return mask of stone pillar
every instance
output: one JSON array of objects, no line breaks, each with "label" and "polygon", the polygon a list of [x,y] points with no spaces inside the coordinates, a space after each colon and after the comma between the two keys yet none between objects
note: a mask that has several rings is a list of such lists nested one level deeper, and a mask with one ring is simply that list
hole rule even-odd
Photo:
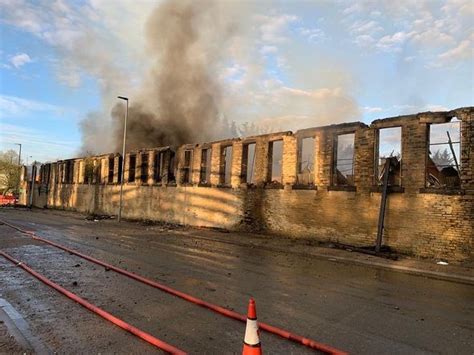
[{"label": "stone pillar", "polygon": [[180,146],[182,147],[179,147],[176,153],[175,163],[177,167],[177,171],[176,182],[178,186],[182,185],[184,181],[184,169],[183,171],[184,165],[184,158],[185,146]]},{"label": "stone pillar", "polygon": [[269,144],[268,139],[261,137],[257,137],[255,148],[255,160],[256,160],[254,173],[255,175],[255,184],[260,187],[261,187],[267,182],[268,178],[269,156],[268,158],[269,150]]},{"label": "stone pillar", "polygon": [[282,165],[282,185],[293,185],[296,183],[297,165],[297,159],[298,155],[297,148],[297,138],[292,135],[283,136],[283,142]]},{"label": "stone pillar", "polygon": [[[51,185],[54,185],[57,181],[58,177],[57,172],[57,163],[51,163],[50,174],[50,181]],[[25,180],[26,178],[26,166],[25,168]]]},{"label": "stone pillar", "polygon": [[202,152],[203,148],[204,147],[200,146],[194,148],[193,153],[192,169],[191,176],[191,183],[195,185],[199,184],[200,182],[201,163],[202,159]]},{"label": "stone pillar", "polygon": [[84,183],[85,167],[84,159],[80,159],[78,162],[78,180],[77,180],[79,184],[83,184]]},{"label": "stone pillar", "polygon": [[474,109],[468,108],[458,114],[458,117],[461,121],[461,155],[459,165],[460,163],[461,177],[461,188],[468,190],[474,190]]},{"label": "stone pillar", "polygon": [[79,160],[74,160],[73,163],[73,173],[72,182],[73,184],[77,184],[79,180]]},{"label": "stone pillar", "polygon": [[148,174],[147,183],[148,185],[152,185],[155,183],[154,178],[154,163],[155,159],[154,159],[156,151],[148,151]]},{"label": "stone pillar", "polygon": [[363,190],[369,191],[373,184],[374,186],[375,160],[376,133],[378,130],[374,128],[360,128],[355,131],[354,146],[354,184],[358,191]]},{"label": "stone pillar", "polygon": [[61,164],[61,183],[66,183],[66,164],[67,163],[63,162]]},{"label": "stone pillar", "polygon": [[241,181],[242,159],[243,149],[243,145],[241,141],[235,141],[232,146],[232,154],[231,177],[231,184],[232,188],[236,188],[240,187]]},{"label": "stone pillar", "polygon": [[428,128],[426,123],[420,122],[415,118],[413,118],[404,125],[402,129],[402,183],[407,193],[418,193],[420,189],[425,187],[426,161],[427,160]]},{"label": "stone pillar", "polygon": [[135,174],[135,184],[140,185],[142,185],[143,184],[141,180],[141,170],[142,156],[142,152],[137,152],[136,155]]},{"label": "stone pillar", "polygon": [[130,153],[126,153],[125,157],[125,161],[124,178],[124,183],[128,183],[129,178],[130,160]]},{"label": "stone pillar", "polygon": [[315,179],[315,184],[317,187],[326,188],[331,184],[332,165],[332,161],[334,145],[334,135],[332,131],[326,130],[320,130],[316,135],[316,139],[315,143],[316,149],[316,156]]},{"label": "stone pillar", "polygon": [[214,143],[213,145],[212,143],[211,162],[211,173],[210,178],[211,184],[212,186],[216,186],[220,184],[221,182],[221,159],[222,155],[221,148],[221,144],[219,143]]},{"label": "stone pillar", "polygon": [[101,158],[101,183],[103,184],[107,184],[108,182],[108,176],[109,162],[108,155],[107,157]]},{"label": "stone pillar", "polygon": [[135,184],[141,184],[141,152],[136,152],[135,172]]},{"label": "stone pillar", "polygon": [[119,177],[120,167],[120,156],[115,156],[114,159],[114,172],[113,183],[119,183],[120,175]]}]

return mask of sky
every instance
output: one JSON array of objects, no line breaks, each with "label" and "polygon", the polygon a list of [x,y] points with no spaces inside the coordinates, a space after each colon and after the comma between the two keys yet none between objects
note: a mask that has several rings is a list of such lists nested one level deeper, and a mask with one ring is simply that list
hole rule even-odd
[{"label": "sky", "polygon": [[[219,42],[219,56],[212,65],[218,88],[219,111],[223,117],[238,124],[253,122],[266,131],[293,130],[327,124],[354,121],[369,123],[375,119],[419,112],[445,110],[474,105],[473,22],[474,4],[473,0],[329,1],[206,1],[199,2],[204,9],[217,2],[218,12],[214,22],[196,29],[215,39],[224,36],[222,24],[232,24],[225,41]],[[79,156],[82,144],[81,123],[92,114],[104,128],[111,124],[110,111],[118,95],[128,95],[132,100],[140,94],[155,62],[148,49],[149,43],[144,33],[149,15],[164,1],[100,0],[67,1],[63,0],[0,0],[0,150],[18,149],[15,143],[23,144],[23,158],[42,162]],[[211,52],[213,42],[202,50]],[[105,143],[108,135],[100,132]]]}]

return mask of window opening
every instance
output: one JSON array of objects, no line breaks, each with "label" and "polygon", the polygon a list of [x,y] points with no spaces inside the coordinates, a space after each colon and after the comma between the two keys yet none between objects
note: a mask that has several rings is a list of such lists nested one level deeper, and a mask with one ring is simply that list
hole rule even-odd
[{"label": "window opening", "polygon": [[183,173],[183,184],[187,184],[191,183],[191,177],[192,157],[192,150],[185,150],[184,154]]},{"label": "window opening", "polygon": [[101,182],[102,163],[102,159],[95,161],[95,181],[93,181],[97,184],[100,184]]},{"label": "window opening", "polygon": [[51,164],[47,164],[42,166],[42,170],[43,174],[42,179],[42,183],[48,185],[50,182],[50,174]]},{"label": "window opening", "polygon": [[170,151],[170,161],[168,174],[168,183],[174,183],[176,182],[175,171],[175,153],[172,151]]},{"label": "window opening", "polygon": [[136,155],[130,155],[129,158],[129,171],[128,182],[133,182],[135,181],[136,167]]},{"label": "window opening", "polygon": [[200,183],[203,184],[210,184],[210,180],[212,156],[212,149],[203,149],[201,155],[201,162],[200,179]]},{"label": "window opening", "polygon": [[63,170],[62,177],[62,182],[64,183],[68,183],[68,171],[69,173],[68,164],[70,162],[64,162],[66,163],[62,164],[62,172]]},{"label": "window opening", "polygon": [[65,165],[65,173],[64,182],[68,184],[71,184],[73,181],[73,175],[74,163],[71,161],[67,161]]},{"label": "window opening", "polygon": [[119,156],[118,161],[118,167],[117,165],[118,171],[118,175],[117,179],[118,183],[121,183],[122,181],[122,166],[123,160],[122,156]]},{"label": "window opening", "polygon": [[109,184],[113,183],[114,173],[114,166],[115,160],[113,157],[108,159],[108,182]]},{"label": "window opening", "polygon": [[39,181],[42,185],[44,182],[45,166],[46,165],[41,165],[39,168]]},{"label": "window opening", "polygon": [[228,147],[223,147],[221,151],[221,184],[223,184],[227,186],[231,185],[231,177],[232,155],[232,146],[226,146]]},{"label": "window opening", "polygon": [[85,166],[84,171],[84,183],[88,184],[92,183],[94,172],[94,167],[92,159],[88,158],[89,159],[86,159],[84,166]]},{"label": "window opening", "polygon": [[442,188],[455,188],[460,187],[460,149],[461,141],[460,126],[461,121],[454,117],[450,122],[438,124],[431,124],[429,127],[429,135],[428,156],[426,170],[426,183],[427,187]]},{"label": "window opening", "polygon": [[385,173],[385,165],[387,158],[396,158],[396,160],[392,160],[389,178],[388,185],[393,186],[401,186],[401,158],[402,154],[401,149],[401,141],[402,127],[393,127],[389,128],[385,128],[379,129],[378,156],[377,172],[376,177],[378,186],[383,184],[383,177]]},{"label": "window opening", "polygon": [[334,165],[334,171],[333,184],[339,186],[354,186],[354,142],[355,136],[354,132],[349,134],[345,134],[339,135],[337,137]]},{"label": "window opening", "polygon": [[154,158],[153,171],[153,178],[156,184],[162,181],[162,170],[163,162],[162,164],[163,154],[160,152],[155,152]]},{"label": "window opening", "polygon": [[69,176],[69,183],[74,183],[74,169],[75,163],[74,161],[70,161],[69,164],[68,169],[69,167],[69,174],[68,172]]},{"label": "window opening", "polygon": [[276,141],[270,142],[269,147],[269,158],[270,178],[270,183],[277,183],[282,184],[282,167],[283,145],[283,140],[278,140]]},{"label": "window opening", "polygon": [[254,143],[244,144],[243,148],[242,171],[242,178],[244,183],[255,184],[255,172],[254,174],[255,169],[256,159],[255,160],[256,154],[256,149],[255,151],[256,144]]},{"label": "window opening", "polygon": [[297,184],[304,185],[314,185],[314,178],[315,146],[315,137],[308,137],[301,139],[299,147],[298,163]]}]

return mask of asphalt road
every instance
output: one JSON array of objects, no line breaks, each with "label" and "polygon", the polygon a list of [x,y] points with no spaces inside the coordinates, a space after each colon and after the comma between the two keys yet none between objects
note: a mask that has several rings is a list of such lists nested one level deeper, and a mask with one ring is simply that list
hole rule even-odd
[{"label": "asphalt road", "polygon": [[[41,236],[213,303],[244,313],[249,297],[255,297],[259,320],[347,351],[359,354],[399,354],[427,353],[474,354],[474,290],[472,286],[361,266],[344,264],[313,257],[305,257],[288,252],[278,252],[232,242],[245,240],[245,234],[124,222],[119,225],[114,220],[86,221],[83,215],[67,212],[0,209],[0,218],[37,233]],[[30,239],[6,226],[0,224],[0,249],[19,259],[61,285],[111,313],[171,344],[192,353],[241,353],[245,324],[224,317],[132,280],[43,243]],[[29,324],[31,332],[51,350],[63,353],[156,353],[155,348],[110,324],[46,286],[0,256],[0,297],[11,303]],[[264,353],[298,354],[311,353],[307,348],[262,332],[261,339]],[[229,243],[211,240],[224,234]],[[0,331],[0,344],[7,341]]]}]

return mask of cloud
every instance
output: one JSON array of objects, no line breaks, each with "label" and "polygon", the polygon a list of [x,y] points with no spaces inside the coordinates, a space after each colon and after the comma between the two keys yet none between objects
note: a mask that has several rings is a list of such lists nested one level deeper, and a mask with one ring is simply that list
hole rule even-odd
[{"label": "cloud", "polygon": [[383,110],[383,108],[379,107],[364,106],[363,109],[364,112],[369,113],[382,112]]},{"label": "cloud", "polygon": [[79,66],[72,61],[66,58],[59,63],[56,61],[52,61],[53,67],[55,68],[57,79],[62,83],[66,85],[71,88],[79,88],[82,82],[81,72]]},{"label": "cloud", "polygon": [[341,2],[348,5],[341,11],[341,23],[345,26],[354,43],[359,47],[377,52],[397,53],[403,51],[406,58],[417,56],[420,62],[428,62],[427,68],[440,67],[448,63],[452,65],[470,60],[472,56],[469,52],[469,44],[466,38],[466,33],[473,33],[472,16],[474,12],[474,7],[471,0],[435,0],[427,2],[421,1],[384,1],[376,2],[369,0],[361,0],[355,3]]},{"label": "cloud", "polygon": [[39,33],[44,25],[40,12],[33,6],[29,4],[23,0],[3,0],[2,3],[2,17],[4,22],[29,32],[34,33]]},{"label": "cloud", "polygon": [[372,47],[376,41],[372,36],[368,35],[360,35],[356,37],[353,42],[360,47]]},{"label": "cloud", "polygon": [[283,14],[275,16],[257,15],[256,17],[257,21],[261,23],[259,28],[261,35],[261,40],[265,42],[272,43],[278,43],[285,42],[288,38],[286,32],[290,24],[298,20],[298,17],[294,15]]},{"label": "cloud", "polygon": [[64,109],[58,106],[38,101],[26,99],[14,96],[2,95],[0,93],[0,117],[19,117],[24,116],[32,112],[50,112],[58,114],[62,113]]},{"label": "cloud", "polygon": [[294,130],[307,127],[341,122],[358,119],[360,115],[357,103],[342,87],[331,88],[327,87],[313,90],[308,90],[286,86],[281,81],[270,79],[263,82],[261,87],[251,87],[238,93],[234,97],[233,104],[238,105],[239,102],[253,102],[252,110],[245,110],[246,106],[235,107],[232,111],[234,115],[232,119],[238,119],[238,115],[242,116],[240,121],[249,121],[256,122],[258,126],[271,127],[286,130]]},{"label": "cloud", "polygon": [[369,35],[373,36],[379,32],[383,31],[383,29],[378,22],[371,20],[369,21],[357,21],[351,25],[349,29],[351,34],[356,36],[361,35]]},{"label": "cloud", "polygon": [[298,30],[299,34],[307,39],[308,42],[314,43],[319,42],[325,39],[326,39],[326,35],[324,31],[318,28],[311,28],[300,27]]},{"label": "cloud", "polygon": [[362,5],[362,4],[358,2],[354,2],[356,3],[353,3],[342,11],[343,14],[346,15],[351,15],[353,14],[361,11],[363,6]]},{"label": "cloud", "polygon": [[454,62],[471,59],[472,61],[473,55],[473,49],[472,42],[469,38],[460,43],[457,47],[451,49],[443,53],[438,56],[439,60],[445,63]]},{"label": "cloud", "polygon": [[278,48],[276,46],[270,45],[263,45],[265,46],[261,47],[260,52],[262,55],[273,54],[277,53],[278,52]]},{"label": "cloud", "polygon": [[387,35],[383,37],[377,42],[376,47],[382,50],[387,51],[399,51],[404,43],[414,35],[414,32],[407,33],[402,31],[398,31],[400,32],[397,32],[392,35]]},{"label": "cloud", "polygon": [[28,54],[24,53],[20,53],[10,58],[10,63],[17,69],[26,64],[32,62],[32,60]]},{"label": "cloud", "polygon": [[[118,0],[113,2],[92,0],[76,3],[68,3],[62,0],[39,2],[24,0],[2,0],[2,9],[0,16],[2,22],[34,35],[56,50],[61,59],[53,64],[60,82],[72,87],[78,87],[82,81],[81,75],[87,74],[98,79],[99,84],[105,92],[112,87],[121,88],[126,86],[136,78],[142,69],[142,65],[147,62],[143,34],[143,25],[146,18],[155,4],[146,0],[139,0],[131,2],[126,0]],[[123,19],[123,14],[127,14],[125,22]],[[100,80],[106,77],[111,80]]]}]

